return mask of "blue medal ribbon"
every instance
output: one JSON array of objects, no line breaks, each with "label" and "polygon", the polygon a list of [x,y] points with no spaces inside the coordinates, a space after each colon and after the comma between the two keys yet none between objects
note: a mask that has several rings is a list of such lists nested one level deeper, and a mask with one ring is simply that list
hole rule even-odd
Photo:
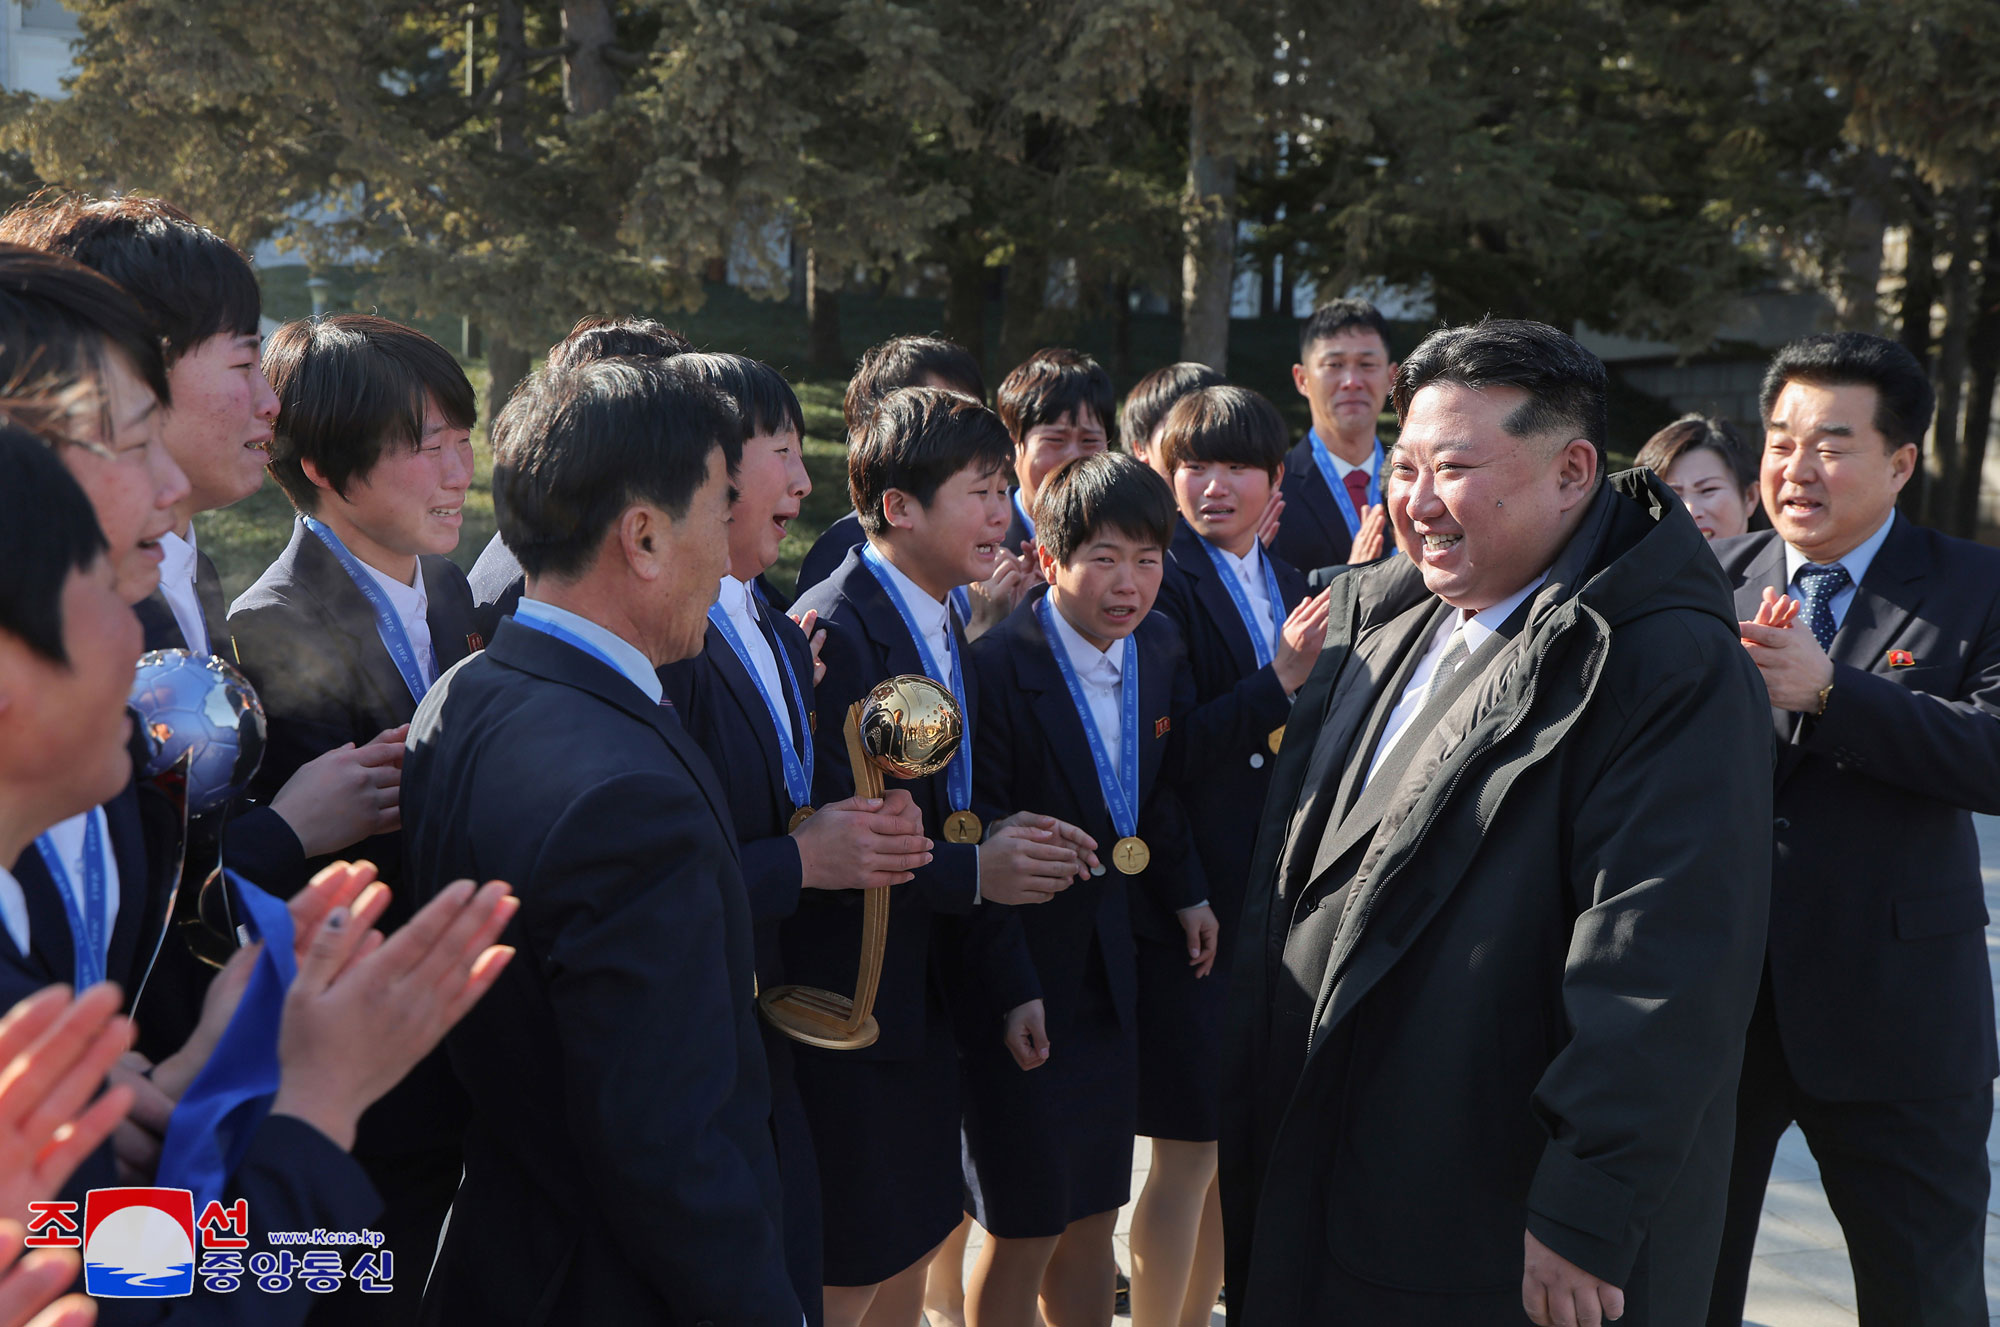
[{"label": "blue medal ribbon", "polygon": [[[1331,453],[1314,429],[1309,429],[1307,436],[1316,466],[1331,493],[1347,527],[1350,537],[1358,536],[1360,529],[1360,516],[1353,508],[1351,496],[1340,476]],[[1384,461],[1384,449],[1377,437],[1369,466],[1369,482],[1366,499],[1367,505],[1376,506],[1383,503],[1380,478]],[[1390,551],[1394,551],[1393,538],[1390,542]]]},{"label": "blue medal ribbon", "polygon": [[1229,593],[1238,614],[1251,639],[1259,668],[1269,665],[1274,658],[1283,623],[1281,592],[1269,556],[1258,552],[1272,617],[1272,627],[1268,640],[1262,633],[1252,605],[1231,561],[1221,550],[1203,538],[1202,543]]},{"label": "blue medal ribbon", "polygon": [[340,563],[350,579],[369,604],[374,613],[379,636],[414,699],[421,702],[429,687],[414,645],[400,619],[372,574],[329,527],[312,517],[301,515],[304,526],[321,541]]},{"label": "blue medal ribbon", "polygon": [[1138,666],[1135,642],[1129,635],[1122,643],[1124,652],[1121,673],[1121,771],[1113,769],[1103,739],[1063,641],[1059,638],[1049,595],[1042,596],[1034,605],[1049,648],[1063,677],[1089,745],[1101,789],[1114,826],[1121,838],[1136,837],[1139,784],[1138,723]]},{"label": "blue medal ribbon", "polygon": [[940,666],[895,582],[887,563],[871,544],[865,542],[861,547],[861,558],[896,608],[916,648],[927,676],[949,688],[960,710],[963,724],[963,738],[946,771],[947,800],[954,812],[970,810],[972,789],[971,750],[972,742],[972,717],[967,709],[961,679],[961,668],[955,631],[947,624],[946,639],[950,665],[949,671]]},{"label": "blue medal ribbon", "polygon": [[48,833],[38,836],[36,846],[57,886],[73,941],[74,957],[73,989],[81,991],[105,980],[108,957],[108,877],[104,854],[105,816],[101,806],[88,813],[83,843],[84,886],[80,903],[61,853]]},{"label": "blue medal ribbon", "polygon": [[952,588],[948,596],[948,602],[956,612],[961,625],[969,625],[972,617],[972,606],[969,591],[964,585]]},{"label": "blue medal ribbon", "polygon": [[[772,720],[776,732],[786,790],[796,809],[811,806],[814,755],[810,741],[806,741],[802,751],[794,741],[792,716],[768,690],[740,635],[723,607],[718,603],[710,606],[707,617],[719,630],[749,675]],[[772,650],[785,677],[793,703],[802,723],[807,711],[796,674],[787,652],[780,646]]]}]

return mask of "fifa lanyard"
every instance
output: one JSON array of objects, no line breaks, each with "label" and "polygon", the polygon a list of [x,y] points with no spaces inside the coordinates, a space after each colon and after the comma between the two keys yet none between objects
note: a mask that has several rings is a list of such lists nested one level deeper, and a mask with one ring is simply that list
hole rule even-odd
[{"label": "fifa lanyard", "polygon": [[371,607],[375,616],[378,635],[415,701],[421,702],[429,687],[412,640],[380,585],[369,571],[330,528],[311,516],[301,516],[306,528],[318,538],[339,561],[349,578]]},{"label": "fifa lanyard", "polygon": [[[768,689],[743,640],[725,609],[719,602],[709,607],[708,618],[719,630],[749,675],[766,708],[776,733],[786,790],[796,808],[811,806],[814,755],[809,739],[802,746],[794,740],[792,716]],[[773,645],[773,651],[782,670],[797,714],[803,716],[807,712],[795,671],[787,652],[781,646]]]},{"label": "fifa lanyard", "polygon": [[60,852],[49,833],[40,834],[35,843],[62,899],[73,942],[74,954],[73,988],[80,991],[105,980],[108,957],[108,875],[104,852],[105,816],[101,806],[88,812],[83,843],[84,884],[80,901]]},{"label": "fifa lanyard", "polygon": [[1274,658],[1281,629],[1281,592],[1269,557],[1253,551],[1261,567],[1272,620],[1272,627],[1268,638],[1261,630],[1246,590],[1231,561],[1221,550],[1203,538],[1202,543],[1227,590],[1244,627],[1250,636],[1258,667],[1269,665]]},{"label": "fifa lanyard", "polygon": [[891,569],[872,544],[863,543],[861,557],[896,609],[916,647],[926,675],[950,689],[962,716],[964,736],[946,771],[947,800],[954,812],[967,811],[971,805],[972,777],[970,750],[972,742],[972,716],[967,711],[961,679],[961,662],[954,627],[947,621],[945,636],[950,665],[949,671],[941,668],[894,580]]},{"label": "fifa lanyard", "polygon": [[[1354,510],[1350,495],[1338,472],[1331,453],[1314,429],[1309,429],[1308,438],[1315,464],[1332,495],[1351,536],[1359,535],[1361,515]],[[1369,481],[1366,493],[1366,503],[1370,506],[1382,506],[1383,500],[1380,479],[1384,458],[1384,451],[1378,437],[1375,441],[1369,468]]]},{"label": "fifa lanyard", "polygon": [[1100,786],[1114,826],[1121,839],[1137,836],[1137,807],[1139,788],[1138,729],[1138,666],[1135,643],[1129,635],[1122,643],[1121,692],[1121,771],[1114,768],[1064,642],[1059,637],[1047,594],[1036,601],[1035,607],[1046,641],[1063,677],[1090,749]]}]

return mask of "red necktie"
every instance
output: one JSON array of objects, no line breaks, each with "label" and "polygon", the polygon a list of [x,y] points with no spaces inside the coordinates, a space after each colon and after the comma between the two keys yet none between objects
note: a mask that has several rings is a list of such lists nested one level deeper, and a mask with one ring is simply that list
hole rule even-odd
[{"label": "red necktie", "polygon": [[1358,518],[1364,514],[1368,505],[1369,476],[1366,472],[1356,469],[1348,472],[1344,478],[1345,485],[1350,494],[1351,500]]}]

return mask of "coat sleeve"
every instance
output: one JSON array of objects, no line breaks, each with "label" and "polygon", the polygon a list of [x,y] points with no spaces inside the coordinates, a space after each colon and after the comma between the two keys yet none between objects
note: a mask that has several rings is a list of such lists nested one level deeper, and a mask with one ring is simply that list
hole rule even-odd
[{"label": "coat sleeve", "polygon": [[[1675,1184],[1711,1110],[1735,1088],[1745,1034],[1760,982],[1769,896],[1771,799],[1767,706],[1753,666],[1722,624],[1662,614],[1615,630],[1588,733],[1575,731],[1562,814],[1572,825],[1566,883],[1574,916],[1560,988],[1569,1035],[1532,1094],[1534,1109],[1550,1136],[1527,1196],[1527,1230],[1564,1258],[1612,1284],[1624,1285],[1659,1207]],[[1688,822],[1690,806],[1705,808],[1697,827]]]}]

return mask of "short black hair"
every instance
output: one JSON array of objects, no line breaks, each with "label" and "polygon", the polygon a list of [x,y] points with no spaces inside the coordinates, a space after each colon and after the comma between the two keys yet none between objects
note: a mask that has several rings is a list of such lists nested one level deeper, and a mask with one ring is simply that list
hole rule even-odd
[{"label": "short black hair", "polygon": [[1256,392],[1227,384],[1207,387],[1182,397],[1166,416],[1160,447],[1161,461],[1169,473],[1188,463],[1239,464],[1258,468],[1275,478],[1288,450],[1288,433],[1282,416],[1269,400]]},{"label": "short black hair", "polygon": [[1389,323],[1376,306],[1367,300],[1355,298],[1338,298],[1320,305],[1300,324],[1299,351],[1302,362],[1315,342],[1333,337],[1344,331],[1358,327],[1373,331],[1380,337],[1385,354],[1390,353],[1392,343]]},{"label": "short black hair", "polygon": [[666,358],[689,353],[694,350],[692,343],[681,333],[650,319],[633,317],[619,319],[598,315],[581,318],[565,338],[550,348],[546,360],[549,367],[556,368],[602,358],[640,356]]},{"label": "short black hair", "polygon": [[1757,484],[1759,476],[1757,459],[1734,426],[1725,419],[1692,413],[1683,416],[1656,433],[1641,447],[1634,464],[1663,477],[1678,460],[1691,452],[1707,450],[1719,457],[1729,469],[1739,488]]},{"label": "short black hair", "polygon": [[90,568],[109,549],[91,504],[81,487],[42,439],[15,425],[0,424],[0,562],[8,571],[0,580],[0,630],[21,640],[33,653],[61,667],[69,664],[63,636],[62,595],[71,573]]},{"label": "short black hair", "polygon": [[843,419],[850,437],[860,434],[875,406],[891,392],[906,387],[935,385],[925,381],[933,376],[984,405],[987,390],[979,363],[968,350],[941,335],[896,336],[865,351],[848,382],[843,401]]},{"label": "short black hair", "polygon": [[1109,374],[1089,355],[1068,348],[1044,348],[1035,352],[1004,379],[997,392],[997,413],[1017,446],[1032,428],[1057,421],[1086,406],[1108,433],[1115,421],[1113,413],[1115,394]]},{"label": "short black hair", "polygon": [[1067,462],[1044,482],[1035,501],[1036,542],[1061,564],[1066,564],[1101,532],[1109,528],[1142,543],[1151,542],[1164,552],[1171,544],[1177,511],[1170,487],[1157,473],[1125,452],[1107,452],[1087,454]]},{"label": "short black hair", "polygon": [[1497,386],[1521,389],[1528,397],[1502,424],[1508,433],[1520,439],[1557,431],[1591,442],[1596,451],[1598,477],[1603,478],[1608,424],[1607,373],[1601,360],[1566,334],[1546,324],[1532,321],[1488,318],[1472,325],[1441,329],[1428,335],[1398,368],[1390,396],[1399,421],[1405,421],[1411,400],[1421,388],[1436,383],[1456,383],[1475,389]]},{"label": "short black hair", "polygon": [[45,191],[0,218],[0,239],[68,256],[112,279],[138,302],[164,346],[168,364],[219,333],[252,337],[259,332],[261,292],[250,261],[237,248],[174,205],[161,199],[132,196],[103,199]]},{"label": "short black hair", "polygon": [[860,434],[851,439],[848,456],[849,493],[864,532],[880,535],[888,528],[881,501],[890,489],[907,492],[927,509],[944,483],[967,468],[977,468],[982,474],[1004,471],[1012,459],[1012,442],[996,414],[983,405],[951,390],[914,386],[893,391],[878,404]]},{"label": "short black hair", "polygon": [[751,437],[774,435],[789,429],[803,439],[804,427],[802,408],[793,389],[775,369],[761,361],[734,354],[691,352],[675,357],[676,369],[719,388],[735,399]]},{"label": "short black hair", "polygon": [[1906,445],[1919,445],[1930,426],[1935,407],[1935,393],[1927,373],[1913,354],[1901,343],[1870,334],[1851,331],[1807,336],[1780,348],[1763,377],[1760,395],[1760,415],[1768,427],[1774,402],[1787,382],[1796,380],[1823,386],[1866,385],[1876,387],[1878,399],[1873,422],[1892,452]]},{"label": "short black hair", "polygon": [[1189,393],[1226,382],[1224,375],[1207,365],[1196,362],[1179,362],[1155,370],[1141,378],[1128,393],[1120,409],[1119,430],[1121,444],[1129,453],[1143,447],[1177,402]]},{"label": "short black hair", "polygon": [[427,401],[433,399],[451,427],[470,429],[477,418],[474,390],[451,352],[419,331],[373,315],[341,314],[289,322],[274,333],[264,351],[262,364],[280,403],[270,448],[269,470],[298,510],[310,514],[318,508],[319,489],[304,473],[303,462],[311,461],[338,495],[345,497],[348,484],[369,474],[391,443],[411,450],[421,444]]},{"label": "short black hair", "polygon": [[720,389],[677,369],[677,359],[616,357],[542,370],[526,379],[493,424],[493,492],[496,518],[503,541],[529,576],[573,577],[587,570],[619,515],[636,501],[652,504],[679,521],[708,477],[709,456],[719,447],[732,474],[740,460],[747,427],[733,400]]},{"label": "short black hair", "polygon": [[109,279],[71,259],[18,245],[0,243],[0,395],[14,421],[45,434],[49,443],[71,440],[61,425],[79,387],[93,387],[102,382],[105,347],[116,347],[164,404],[168,400],[168,388],[162,348],[139,304]]}]

